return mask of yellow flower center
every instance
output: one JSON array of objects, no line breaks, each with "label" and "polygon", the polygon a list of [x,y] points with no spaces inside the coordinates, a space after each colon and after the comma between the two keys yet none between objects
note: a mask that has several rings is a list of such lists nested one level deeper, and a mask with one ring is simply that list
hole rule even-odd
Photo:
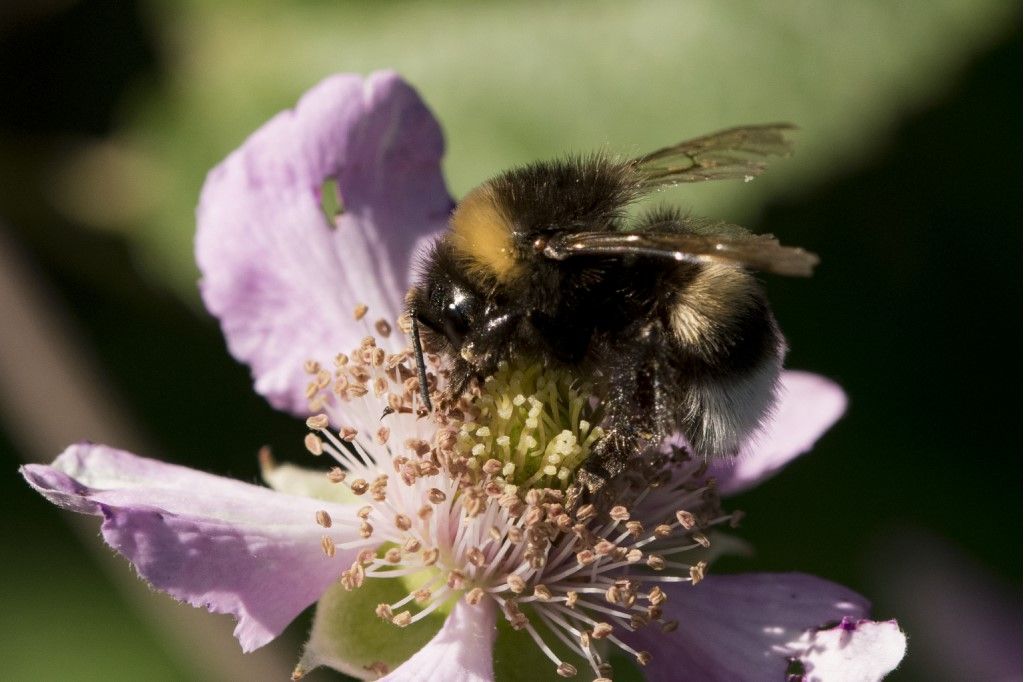
[{"label": "yellow flower center", "polygon": [[573,376],[565,370],[545,368],[540,362],[521,366],[502,363],[497,372],[484,381],[481,395],[473,400],[473,411],[458,427],[456,447],[461,455],[467,457],[470,469],[484,472],[506,486],[506,492],[521,492],[533,488],[566,489],[573,480],[573,476],[604,432],[595,424],[601,421],[601,410],[592,399],[592,385]]}]

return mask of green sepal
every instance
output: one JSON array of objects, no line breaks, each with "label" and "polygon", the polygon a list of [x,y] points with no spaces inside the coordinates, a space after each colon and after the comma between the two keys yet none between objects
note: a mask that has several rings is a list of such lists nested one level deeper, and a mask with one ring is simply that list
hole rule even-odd
[{"label": "green sepal", "polygon": [[401,580],[368,578],[360,588],[350,591],[346,590],[340,585],[333,586],[322,596],[317,605],[312,629],[298,668],[304,673],[320,666],[327,666],[361,679],[371,679],[377,676],[368,669],[375,663],[384,663],[392,671],[428,643],[443,625],[446,615],[436,610],[423,619],[404,628],[396,626],[377,617],[374,611],[379,603],[395,603],[408,594],[408,588]]},{"label": "green sepal", "polygon": [[361,500],[345,485],[331,482],[327,477],[327,471],[306,468],[289,463],[278,463],[268,456],[261,458],[261,476],[267,485],[278,492],[342,504],[356,504]]}]

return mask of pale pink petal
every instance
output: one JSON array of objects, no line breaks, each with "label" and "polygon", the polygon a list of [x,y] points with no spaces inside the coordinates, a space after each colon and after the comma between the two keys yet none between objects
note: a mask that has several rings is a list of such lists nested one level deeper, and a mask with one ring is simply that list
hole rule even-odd
[{"label": "pale pink petal", "polygon": [[[339,352],[348,352],[384,318],[393,328],[408,289],[415,255],[426,239],[443,228],[452,205],[439,168],[444,144],[438,124],[415,91],[392,72],[379,72],[367,77],[339,75],[328,78],[306,93],[294,109],[280,113],[260,129],[208,175],[198,206],[197,259],[202,274],[201,291],[206,307],[219,318],[232,355],[251,366],[256,389],[276,407],[305,415],[306,411],[304,360],[328,362]],[[327,179],[336,179],[345,211],[332,225],[323,212],[319,196]],[[395,350],[406,345],[397,329],[385,343]],[[358,303],[370,309],[360,323],[352,316]]]},{"label": "pale pink petal", "polygon": [[758,682],[762,680],[783,680],[791,658],[799,654],[792,647],[809,631],[840,621],[845,617],[860,618],[867,614],[868,605],[864,599],[848,589],[813,576],[793,573],[789,574],[749,574],[730,576],[710,576],[695,587],[686,582],[663,587],[670,597],[664,606],[665,620],[678,620],[678,628],[673,633],[663,633],[655,624],[623,637],[634,647],[651,653],[654,660],[643,670],[648,681],[699,682]]},{"label": "pale pink petal", "polygon": [[355,517],[350,507],[278,493],[265,488],[143,458],[100,445],[80,444],[71,446],[50,465],[26,465],[20,470],[30,485],[56,505],[70,510],[103,517],[102,534],[107,544],[126,557],[152,586],[194,606],[203,606],[214,612],[234,614],[238,621],[235,634],[246,652],[258,648],[276,637],[293,618],[314,602],[352,561],[355,550],[328,558],[321,547],[321,538],[329,533],[338,544],[357,537],[355,529],[337,521],[328,532],[316,523],[316,511],[323,509],[339,521]]},{"label": "pale pink petal", "polygon": [[492,651],[497,632],[495,608],[491,599],[485,599],[476,605],[470,605],[460,599],[442,627],[430,642],[403,664],[383,679],[387,682],[490,682],[494,679]]},{"label": "pale pink petal", "polygon": [[906,637],[895,621],[877,622],[866,620],[845,619],[834,627],[807,634],[794,648],[799,654],[800,663],[803,667],[803,677],[798,679],[802,682],[876,682],[895,670],[905,655],[907,646]]},{"label": "pale pink petal", "polygon": [[748,443],[736,459],[730,460],[718,460],[712,464],[709,474],[717,479],[720,492],[725,495],[734,494],[753,487],[781,470],[792,460],[811,449],[814,444],[845,412],[847,401],[845,394],[837,384],[823,377],[807,372],[787,370],[782,373],[779,403],[772,417]]}]

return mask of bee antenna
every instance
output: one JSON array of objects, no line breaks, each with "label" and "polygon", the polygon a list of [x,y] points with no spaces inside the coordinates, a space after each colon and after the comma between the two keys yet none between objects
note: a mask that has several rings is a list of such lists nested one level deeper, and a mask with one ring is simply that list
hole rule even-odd
[{"label": "bee antenna", "polygon": [[425,406],[430,413],[433,409],[429,394],[427,382],[427,375],[416,312],[414,309],[410,314],[411,322],[411,337],[413,349],[418,375],[421,397]]}]

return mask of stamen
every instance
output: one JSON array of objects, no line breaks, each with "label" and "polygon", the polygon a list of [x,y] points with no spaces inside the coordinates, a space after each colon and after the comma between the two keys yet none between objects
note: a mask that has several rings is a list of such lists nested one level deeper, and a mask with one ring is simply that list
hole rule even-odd
[{"label": "stamen", "polygon": [[308,452],[315,456],[318,456],[322,454],[324,450],[324,444],[323,440],[313,433],[310,433],[305,436],[304,444]]},{"label": "stamen", "polygon": [[321,541],[321,545],[324,553],[327,557],[331,558],[335,556],[336,550],[336,546],[332,538],[328,536],[323,536]]},{"label": "stamen", "polygon": [[[525,630],[563,678],[578,674],[574,664],[561,660],[544,640],[553,636],[588,661],[598,678],[611,678],[611,667],[601,659],[602,641],[619,648],[646,664],[651,655],[628,647],[615,634],[652,623],[668,633],[679,623],[662,620],[666,583],[700,583],[707,563],[691,563],[676,555],[710,546],[709,527],[737,523],[741,515],[723,513],[702,464],[681,450],[640,456],[628,476],[615,480],[608,506],[586,503],[574,508],[566,494],[577,470],[604,433],[597,426],[603,417],[590,385],[567,373],[537,365],[500,367],[494,375],[451,404],[440,406],[446,378],[435,357],[423,358],[433,369],[426,386],[440,408],[429,415],[418,412],[420,386],[411,351],[391,354],[371,336],[348,354],[338,354],[329,370],[313,360],[304,364],[316,413],[307,420],[306,448],[313,454],[327,453],[340,464],[325,475],[332,482],[345,484],[367,503],[352,517],[334,519],[326,510],[315,511],[316,523],[325,530],[339,525],[353,528],[359,535],[339,544],[325,534],[320,542],[327,557],[349,549],[359,554],[339,580],[346,589],[358,589],[368,578],[412,580],[396,603],[377,605],[376,615],[398,627],[407,627],[459,598],[474,606],[489,598],[499,605],[514,629]],[[366,328],[386,337],[392,324],[380,319]],[[329,424],[344,424],[333,433]]]}]

